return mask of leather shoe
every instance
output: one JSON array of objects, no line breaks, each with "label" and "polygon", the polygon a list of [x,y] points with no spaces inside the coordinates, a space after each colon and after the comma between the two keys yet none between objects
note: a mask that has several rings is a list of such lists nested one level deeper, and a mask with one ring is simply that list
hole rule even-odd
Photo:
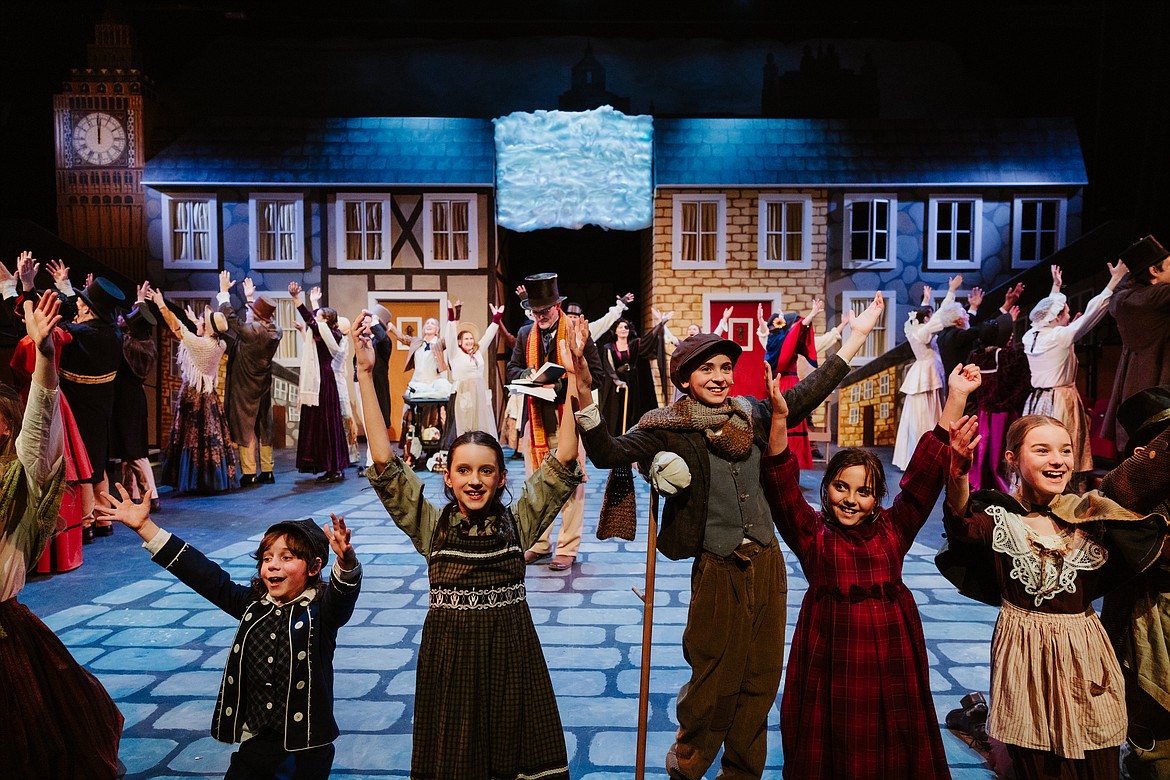
[{"label": "leather shoe", "polygon": [[150,509],[149,511],[153,514],[158,514],[161,510],[161,505],[159,497],[152,497],[150,500]]},{"label": "leather shoe", "polygon": [[537,553],[531,550],[529,550],[524,552],[524,560],[527,565],[531,565],[541,561],[549,559],[551,556],[551,552]]},{"label": "leather shoe", "polygon": [[114,531],[112,523],[104,525],[98,524],[95,523],[92,527],[93,537],[108,537],[113,535]]},{"label": "leather shoe", "polygon": [[92,528],[87,526],[82,528],[82,544],[85,545],[93,544],[94,540],[94,536]]},{"label": "leather shoe", "polygon": [[256,474],[243,474],[240,479],[240,487],[249,487],[258,484],[258,478]]},{"label": "leather shoe", "polygon": [[567,555],[558,555],[547,565],[551,570],[558,571],[565,571],[571,569],[575,561],[575,557]]},{"label": "leather shoe", "polygon": [[275,480],[273,472],[269,471],[259,473],[258,482],[262,484],[274,484]]}]

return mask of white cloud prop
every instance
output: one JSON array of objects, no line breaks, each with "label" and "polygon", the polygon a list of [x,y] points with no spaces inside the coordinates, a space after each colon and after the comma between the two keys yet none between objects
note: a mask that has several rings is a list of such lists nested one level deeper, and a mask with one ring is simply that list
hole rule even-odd
[{"label": "white cloud prop", "polygon": [[653,121],[651,116],[626,116],[607,105],[587,112],[544,111],[516,112],[493,120],[496,152],[497,220],[505,228],[523,232],[555,227],[576,229],[590,223],[607,229],[638,230],[652,225],[652,151]]}]

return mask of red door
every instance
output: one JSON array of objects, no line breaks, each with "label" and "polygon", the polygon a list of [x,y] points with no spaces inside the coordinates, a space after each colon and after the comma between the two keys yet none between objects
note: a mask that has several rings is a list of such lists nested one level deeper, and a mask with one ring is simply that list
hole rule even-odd
[{"label": "red door", "polygon": [[735,382],[730,395],[748,395],[762,398],[766,397],[764,370],[764,351],[756,335],[758,306],[762,303],[765,317],[769,316],[777,305],[773,296],[724,300],[708,300],[708,321],[713,329],[718,325],[726,309],[731,308],[728,331],[720,335],[737,343],[743,351],[735,366]]}]

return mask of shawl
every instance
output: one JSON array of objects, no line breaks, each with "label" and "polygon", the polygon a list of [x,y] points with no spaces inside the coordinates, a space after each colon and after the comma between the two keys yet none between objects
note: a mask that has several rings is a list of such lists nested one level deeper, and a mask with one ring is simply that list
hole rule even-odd
[{"label": "shawl", "polygon": [[754,441],[751,406],[746,399],[734,396],[718,407],[707,406],[685,395],[670,406],[646,412],[636,425],[637,429],[695,430],[702,431],[710,448],[721,458],[731,461],[738,461],[746,457]]},{"label": "shawl", "polygon": [[[527,397],[529,418],[530,444],[533,463],[539,465],[549,452],[548,433],[545,429],[542,411],[537,407],[538,399],[532,396]],[[534,370],[541,365],[540,358],[541,336],[539,327],[534,324],[529,332],[526,347],[526,365]],[[559,353],[561,343],[566,337],[566,317],[562,315],[557,322],[557,330],[551,354],[545,356],[545,360],[565,365]],[[561,409],[558,404],[558,414]]]},{"label": "shawl", "polygon": [[[769,328],[765,349],[765,362],[772,367],[774,371],[777,370],[777,363],[783,343],[789,331],[799,318],[799,314],[793,313],[783,315],[784,326],[780,328]],[[772,323],[777,316],[774,312],[768,322]]]},{"label": "shawl", "polygon": [[226,343],[219,339],[212,341],[194,334],[184,328],[183,336],[178,352],[178,362],[184,382],[200,393],[214,392],[218,383],[218,365],[226,349]]},{"label": "shawl", "polygon": [[299,379],[299,402],[301,406],[318,406],[321,382],[321,370],[316,351],[311,327],[322,327],[315,321],[311,326],[307,326],[302,334],[301,357]]}]

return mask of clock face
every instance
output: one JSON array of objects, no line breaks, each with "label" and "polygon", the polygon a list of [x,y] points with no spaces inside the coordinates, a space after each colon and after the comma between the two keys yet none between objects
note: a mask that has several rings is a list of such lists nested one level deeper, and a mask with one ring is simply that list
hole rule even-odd
[{"label": "clock face", "polygon": [[120,159],[127,148],[127,130],[121,121],[108,113],[100,112],[93,112],[84,115],[75,123],[73,131],[73,145],[80,162],[101,166],[108,165]]}]

